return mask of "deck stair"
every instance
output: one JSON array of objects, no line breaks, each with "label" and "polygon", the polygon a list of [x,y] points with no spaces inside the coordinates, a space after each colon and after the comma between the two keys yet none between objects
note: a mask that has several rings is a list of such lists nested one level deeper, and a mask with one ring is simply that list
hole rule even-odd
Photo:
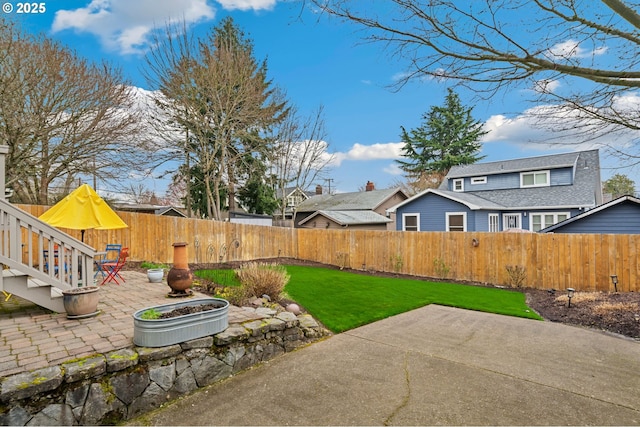
[{"label": "deck stair", "polygon": [[16,269],[3,269],[3,285],[4,291],[12,296],[17,296],[30,301],[40,306],[55,312],[65,312],[64,308],[61,290],[42,280],[32,278]]},{"label": "deck stair", "polygon": [[[0,198],[0,263],[2,270],[0,277],[0,304],[11,295],[18,296],[53,311],[64,312],[62,301],[62,291],[93,284],[93,260],[96,254],[95,249],[59,230],[43,222],[36,217],[12,205]],[[58,255],[57,259],[47,259],[45,253]],[[81,275],[89,279],[84,285]],[[49,268],[49,263],[57,263],[57,267],[53,265]]]}]

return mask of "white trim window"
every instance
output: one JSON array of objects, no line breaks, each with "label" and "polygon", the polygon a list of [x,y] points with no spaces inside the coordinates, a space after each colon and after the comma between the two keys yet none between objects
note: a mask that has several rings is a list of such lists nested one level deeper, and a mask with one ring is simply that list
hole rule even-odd
[{"label": "white trim window", "polygon": [[463,232],[467,231],[467,227],[466,212],[446,212],[446,231],[453,232]]},{"label": "white trim window", "polygon": [[403,213],[402,216],[402,231],[420,231],[420,213]]},{"label": "white trim window", "polygon": [[487,182],[487,177],[485,176],[481,176],[483,177],[472,177],[470,181],[471,184],[473,185],[482,184],[486,184]]},{"label": "white trim window", "polygon": [[488,231],[491,232],[497,232],[500,230],[499,225],[499,215],[496,213],[491,213],[489,214],[488,215]]},{"label": "white trim window", "polygon": [[555,212],[551,213],[530,213],[530,230],[536,232],[540,230],[565,220],[570,217],[570,212]]},{"label": "white trim window", "polygon": [[521,229],[521,213],[504,213],[503,216],[503,230],[514,229]]},{"label": "white trim window", "polygon": [[550,170],[545,171],[525,172],[520,173],[520,184],[521,188],[536,187],[541,187],[550,186]]},{"label": "white trim window", "polygon": [[454,179],[453,182],[453,191],[456,192],[463,192],[464,190],[464,179],[462,178],[458,178],[460,179]]}]

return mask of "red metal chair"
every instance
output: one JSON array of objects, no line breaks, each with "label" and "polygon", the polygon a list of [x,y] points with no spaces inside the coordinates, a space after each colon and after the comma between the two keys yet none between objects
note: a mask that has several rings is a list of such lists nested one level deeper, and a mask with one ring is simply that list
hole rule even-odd
[{"label": "red metal chair", "polygon": [[125,280],[119,273],[119,272],[126,262],[128,255],[128,248],[122,248],[116,262],[110,262],[102,263],[101,267],[106,276],[103,280],[100,285],[110,282],[114,282],[119,285],[118,277],[124,284]]}]

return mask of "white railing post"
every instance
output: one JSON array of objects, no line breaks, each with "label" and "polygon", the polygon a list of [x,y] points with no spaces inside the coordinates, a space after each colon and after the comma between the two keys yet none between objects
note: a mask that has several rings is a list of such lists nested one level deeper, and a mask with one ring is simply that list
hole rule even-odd
[{"label": "white railing post", "polygon": [[5,145],[0,145],[0,200],[5,200],[6,187],[6,173],[5,158],[9,151],[9,147]]}]

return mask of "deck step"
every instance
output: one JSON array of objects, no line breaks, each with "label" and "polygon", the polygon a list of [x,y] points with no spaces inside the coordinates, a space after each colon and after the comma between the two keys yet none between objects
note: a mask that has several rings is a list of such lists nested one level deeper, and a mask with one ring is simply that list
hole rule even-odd
[{"label": "deck step", "polygon": [[22,298],[53,311],[63,313],[65,312],[61,290],[52,286],[52,285],[41,280],[32,278],[20,271],[15,269],[3,269],[2,287],[4,291]]}]

